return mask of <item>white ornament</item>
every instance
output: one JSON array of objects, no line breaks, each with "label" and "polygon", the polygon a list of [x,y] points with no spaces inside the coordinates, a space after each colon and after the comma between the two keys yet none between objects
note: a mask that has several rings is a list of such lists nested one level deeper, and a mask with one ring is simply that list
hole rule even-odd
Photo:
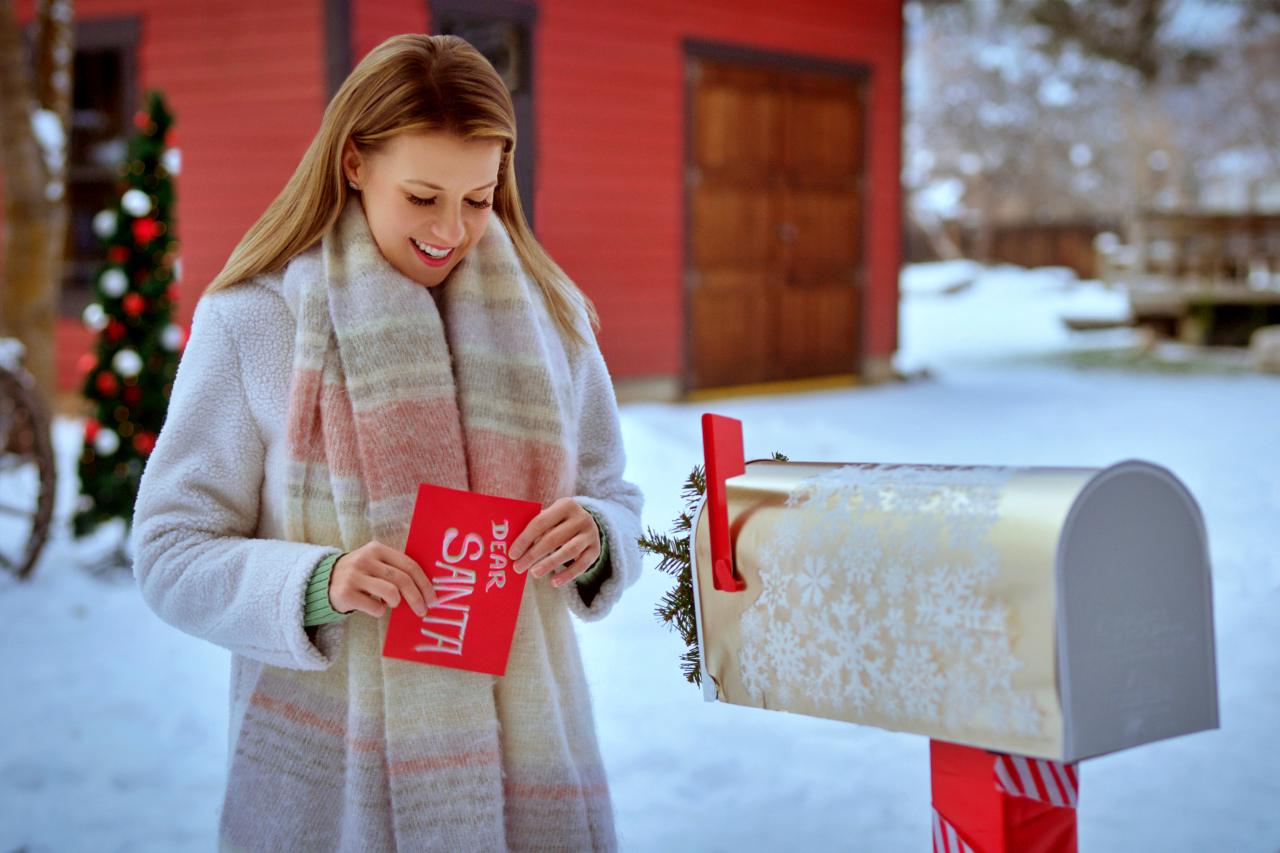
[{"label": "white ornament", "polygon": [[139,355],[134,351],[130,349],[123,349],[116,353],[112,362],[114,369],[127,379],[138,375],[142,367],[142,361]]},{"label": "white ornament", "polygon": [[118,267],[112,267],[103,273],[99,280],[100,287],[107,296],[114,298],[120,298],[128,289],[128,279],[124,272]]},{"label": "white ornament", "polygon": [[20,369],[20,362],[27,348],[19,340],[12,338],[0,337],[0,367],[12,373],[17,373]]},{"label": "white ornament", "polygon": [[105,240],[110,238],[115,234],[117,227],[117,213],[113,210],[107,209],[99,212],[93,217],[93,229],[96,235],[101,239]]},{"label": "white ornament", "polygon": [[131,216],[138,217],[146,216],[152,210],[152,204],[149,195],[136,187],[125,192],[121,199],[121,205]]},{"label": "white ornament", "polygon": [[111,456],[119,449],[120,441],[116,432],[108,428],[100,428],[96,434],[93,441],[94,447],[98,454],[104,456]]},{"label": "white ornament", "polygon": [[174,261],[172,266],[174,278],[175,281],[182,281],[182,259],[179,258]]},{"label": "white ornament", "polygon": [[180,173],[181,161],[180,149],[171,147],[165,150],[161,159],[162,164],[166,170],[171,175],[177,175]]},{"label": "white ornament", "polygon": [[163,330],[161,334],[161,344],[167,350],[172,352],[177,351],[184,341],[185,335],[182,328],[175,324],[169,324]]},{"label": "white ornament", "polygon": [[84,310],[82,314],[82,319],[86,326],[94,331],[101,331],[106,328],[109,322],[105,312],[100,304],[96,303],[90,303]]}]

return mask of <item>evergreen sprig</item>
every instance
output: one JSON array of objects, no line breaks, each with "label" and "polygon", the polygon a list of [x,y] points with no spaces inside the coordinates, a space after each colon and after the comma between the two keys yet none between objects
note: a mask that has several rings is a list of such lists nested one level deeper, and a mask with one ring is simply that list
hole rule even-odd
[{"label": "evergreen sprig", "polygon": [[[670,534],[662,534],[650,528],[638,540],[641,550],[659,557],[658,570],[676,577],[676,585],[665,593],[655,609],[655,614],[661,622],[679,633],[686,647],[680,658],[682,672],[687,681],[700,686],[702,677],[698,647],[698,638],[689,542],[695,512],[706,491],[706,478],[704,466],[694,467],[680,490],[685,509],[674,519]],[[788,457],[776,452],[771,457],[776,461],[789,461]]]}]

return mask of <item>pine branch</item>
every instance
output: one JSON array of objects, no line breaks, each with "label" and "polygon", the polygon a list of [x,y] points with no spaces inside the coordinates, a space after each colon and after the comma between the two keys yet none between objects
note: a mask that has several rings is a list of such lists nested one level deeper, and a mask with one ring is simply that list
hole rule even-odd
[{"label": "pine branch", "polygon": [[[699,465],[694,468],[682,487],[681,494],[686,508],[673,520],[671,534],[663,534],[648,528],[638,541],[641,550],[660,557],[658,569],[677,578],[675,586],[666,592],[654,610],[658,619],[678,633],[687,647],[680,660],[681,669],[687,681],[701,686],[701,674],[689,541],[695,510],[706,492],[706,478],[704,466]],[[786,456],[776,452],[771,456],[775,461],[790,461]]]}]

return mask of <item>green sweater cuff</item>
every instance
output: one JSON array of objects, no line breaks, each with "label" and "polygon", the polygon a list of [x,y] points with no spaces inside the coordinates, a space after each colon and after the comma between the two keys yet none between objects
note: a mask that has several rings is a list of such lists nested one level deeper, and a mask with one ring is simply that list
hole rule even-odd
[{"label": "green sweater cuff", "polygon": [[304,599],[303,626],[315,626],[343,619],[353,611],[341,612],[332,609],[328,591],[332,567],[343,554],[335,553],[323,558],[313,571]]},{"label": "green sweater cuff", "polygon": [[604,582],[612,575],[611,565],[608,556],[608,542],[604,526],[600,517],[594,511],[588,510],[592,515],[598,527],[601,545],[601,553],[591,567],[585,571],[575,579],[580,596],[588,607],[599,591]]}]

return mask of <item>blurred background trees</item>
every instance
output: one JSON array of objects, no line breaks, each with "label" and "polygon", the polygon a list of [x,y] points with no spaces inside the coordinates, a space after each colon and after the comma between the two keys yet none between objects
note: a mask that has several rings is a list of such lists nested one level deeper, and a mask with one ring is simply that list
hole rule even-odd
[{"label": "blurred background trees", "polygon": [[34,46],[34,74],[28,65],[11,0],[0,0],[0,171],[4,176],[4,267],[0,282],[0,335],[18,338],[26,349],[25,364],[46,397],[52,398],[55,382],[55,328],[68,217],[66,194],[67,130],[72,103],[73,39],[73,9],[70,0],[43,0],[37,3]]},{"label": "blurred background trees", "polygon": [[1228,0],[1095,0],[919,0],[906,4],[907,36],[904,184],[913,216],[939,254],[951,250],[944,223],[960,224],[975,235],[971,253],[980,256],[995,225],[1019,222],[1090,222],[1118,225],[1147,210],[1280,210],[1280,2],[1232,2]]}]

